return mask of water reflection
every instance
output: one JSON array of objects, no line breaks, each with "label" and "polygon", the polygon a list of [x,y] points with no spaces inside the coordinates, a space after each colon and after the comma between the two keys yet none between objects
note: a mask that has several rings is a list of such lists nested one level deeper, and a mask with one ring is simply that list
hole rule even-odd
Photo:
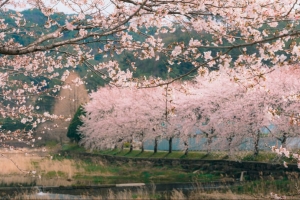
[{"label": "water reflection", "polygon": [[70,195],[68,194],[59,194],[47,193],[39,192],[36,194],[27,195],[23,196],[25,200],[26,199],[50,199],[48,200],[53,199],[62,199],[60,200],[67,199],[91,199],[91,197],[87,196]]}]

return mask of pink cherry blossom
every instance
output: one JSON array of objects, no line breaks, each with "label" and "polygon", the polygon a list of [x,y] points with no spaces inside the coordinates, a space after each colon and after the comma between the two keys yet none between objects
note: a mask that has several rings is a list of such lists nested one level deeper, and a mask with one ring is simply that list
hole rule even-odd
[{"label": "pink cherry blossom", "polygon": [[73,24],[68,22],[67,20],[65,21],[66,29],[70,30],[74,30],[75,26],[73,26]]}]

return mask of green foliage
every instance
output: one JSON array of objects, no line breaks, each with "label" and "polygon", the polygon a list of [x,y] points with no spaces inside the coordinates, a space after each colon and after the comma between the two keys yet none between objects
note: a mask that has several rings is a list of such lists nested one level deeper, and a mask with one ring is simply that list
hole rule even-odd
[{"label": "green foliage", "polygon": [[124,144],[124,148],[129,148],[130,146],[130,142],[125,142]]},{"label": "green foliage", "polygon": [[41,96],[37,99],[35,103],[35,107],[39,106],[38,112],[42,113],[47,112],[51,112],[53,107],[54,107],[55,103],[55,98],[51,96],[47,95],[43,95]]},{"label": "green foliage", "polygon": [[6,119],[0,119],[0,121],[1,129],[13,131],[19,130],[17,129],[24,130],[22,129],[28,130],[32,128],[32,126],[30,125],[21,123],[20,120],[8,118],[4,118]]},{"label": "green foliage", "polygon": [[67,137],[70,138],[71,141],[75,141],[77,143],[79,142],[81,138],[81,134],[79,134],[77,130],[78,126],[81,126],[82,124],[82,123],[79,117],[82,115],[86,114],[85,113],[81,105],[77,110],[68,128]]}]

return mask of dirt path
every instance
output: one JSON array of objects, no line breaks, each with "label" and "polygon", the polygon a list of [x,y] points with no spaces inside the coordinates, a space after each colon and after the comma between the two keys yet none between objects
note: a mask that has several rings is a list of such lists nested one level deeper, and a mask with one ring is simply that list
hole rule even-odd
[{"label": "dirt path", "polygon": [[53,113],[51,113],[59,116],[63,116],[63,119],[60,119],[49,122],[43,124],[38,127],[36,133],[38,136],[42,136],[43,141],[50,140],[64,141],[68,141],[67,135],[67,129],[70,123],[70,120],[64,120],[70,118],[72,119],[75,113],[80,105],[86,103],[88,100],[88,94],[86,88],[84,84],[78,85],[75,81],[80,77],[75,72],[71,72],[69,76],[66,80],[64,85],[65,89],[61,89],[59,96],[56,101],[54,106]]}]

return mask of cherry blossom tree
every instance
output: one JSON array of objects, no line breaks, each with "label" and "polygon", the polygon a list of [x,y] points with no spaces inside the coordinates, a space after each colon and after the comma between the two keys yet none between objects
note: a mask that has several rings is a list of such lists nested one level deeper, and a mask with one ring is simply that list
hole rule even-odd
[{"label": "cherry blossom tree", "polygon": [[[37,8],[42,12],[45,18],[44,26],[35,31],[35,24],[26,21],[20,12],[12,13],[8,15],[15,23],[9,24],[2,20],[1,22],[3,42],[0,53],[4,55],[1,62],[8,66],[14,66],[13,71],[20,72],[30,75],[45,73],[50,77],[58,76],[54,72],[54,68],[75,67],[82,62],[90,67],[93,71],[111,79],[112,83],[123,85],[125,81],[132,77],[131,73],[120,69],[114,57],[126,50],[135,54],[135,59],[143,60],[152,58],[159,60],[161,54],[167,56],[170,70],[172,66],[184,62],[192,63],[195,67],[193,70],[175,79],[179,79],[203,67],[218,68],[218,66],[243,66],[247,63],[257,66],[252,68],[253,73],[260,73],[260,67],[264,61],[275,64],[286,63],[287,57],[280,52],[291,53],[290,62],[297,62],[298,48],[297,42],[292,40],[299,35],[296,20],[299,15],[295,8],[297,1],[289,0],[275,2],[271,4],[263,1],[197,1],[156,1],[146,0],[142,1],[114,0],[108,1],[112,6],[107,6],[105,1],[101,0],[95,1],[56,1],[52,2],[44,1],[6,1],[2,0],[1,9],[6,12],[8,8],[20,7],[30,5],[30,8]],[[192,37],[187,43],[174,43],[166,46],[160,35],[173,33],[177,29],[183,31],[194,31],[200,34],[206,33],[210,35],[209,39],[201,40]],[[73,10],[76,14],[69,16],[62,22],[53,17],[57,11],[55,6],[59,3],[63,4]],[[99,54],[112,59],[93,65],[90,61],[94,56]],[[241,49],[240,58],[234,60],[229,53],[235,49]],[[17,43],[14,38],[16,34],[26,37],[29,42]],[[89,43],[104,44],[96,51],[88,47]],[[145,86],[162,83],[157,79],[153,79],[145,83]],[[133,38],[134,33],[146,36],[140,41]],[[148,35],[147,30],[155,27],[157,35]],[[64,35],[73,33],[72,39],[65,39]],[[285,40],[293,42],[287,48]],[[3,80],[10,74],[2,73]],[[135,63],[131,61],[131,68],[135,69]],[[274,33],[273,28],[279,28]],[[279,24],[286,21],[284,25]],[[257,59],[252,59],[255,55]],[[105,73],[102,69],[107,69]]]},{"label": "cherry blossom tree", "polygon": [[[108,148],[115,144],[128,140],[130,141],[139,139],[141,143],[146,139],[154,139],[154,154],[157,150],[158,140],[165,138],[169,140],[169,152],[172,153],[172,138],[178,137],[187,139],[196,130],[193,123],[191,127],[186,123],[191,122],[192,117],[186,114],[185,106],[190,99],[186,89],[186,84],[163,87],[158,87],[145,89],[129,88],[101,88],[96,92],[91,94],[91,101],[84,106],[86,115],[82,117],[83,125],[79,129],[83,136],[82,140],[82,144],[89,148]],[[106,139],[105,144],[109,144],[109,146],[103,146],[99,143]]]},{"label": "cherry blossom tree", "polygon": [[[104,123],[102,128],[108,126],[104,131],[115,133],[119,136],[127,139],[143,135],[142,139],[155,139],[154,151],[157,151],[158,139],[169,139],[169,152],[172,153],[172,141],[174,137],[180,138],[187,154],[189,146],[188,142],[189,138],[206,138],[207,151],[226,149],[230,154],[240,146],[247,139],[251,139],[247,146],[253,146],[254,156],[259,153],[259,143],[264,129],[269,130],[267,137],[281,139],[282,144],[289,137],[295,136],[298,130],[298,117],[299,103],[298,92],[299,74],[297,65],[276,69],[260,77],[266,80],[254,79],[251,87],[247,87],[242,83],[231,77],[234,71],[228,76],[227,69],[211,72],[205,71],[196,80],[179,83],[175,83],[161,87],[143,89],[131,88],[100,88],[98,92],[93,93],[91,102],[85,106],[87,112],[92,112],[83,119],[85,126],[79,129],[85,134],[87,143],[96,141],[88,135],[101,138],[101,134],[97,135],[100,129],[98,125]],[[99,115],[97,109],[101,110],[106,116]],[[288,73],[292,73],[284,79],[282,75]],[[87,129],[91,129],[96,133],[89,133]],[[105,139],[112,139],[105,134]],[[100,116],[102,122],[98,122]],[[117,137],[112,135],[113,140]],[[202,133],[196,135],[197,131]],[[281,77],[281,82],[277,80]],[[106,109],[111,111],[102,111]],[[106,142],[110,144],[115,142]]]},{"label": "cherry blossom tree", "polygon": [[190,94],[188,90],[190,90],[185,83],[181,84],[176,84],[167,84],[164,88],[164,93],[162,94],[165,99],[165,107],[163,111],[164,115],[162,120],[162,124],[159,130],[163,132],[163,138],[167,139],[169,144],[168,152],[172,154],[172,143],[174,137],[178,137],[182,138],[181,136],[185,133],[186,135],[186,127],[190,127],[187,125],[185,125],[187,120],[189,117],[185,115],[186,111],[185,106],[188,102],[189,98],[188,98]]},{"label": "cherry blossom tree", "polygon": [[159,136],[159,132],[157,126],[160,126],[163,115],[163,108],[164,104],[159,88],[150,88],[146,90],[141,90],[134,88],[114,88],[105,87],[98,90],[98,91],[91,94],[91,101],[83,107],[86,112],[86,116],[82,117],[83,126],[78,129],[83,134],[82,142],[85,146],[93,149],[104,148],[108,148],[126,141],[138,140],[142,142],[146,139],[151,139]]},{"label": "cherry blossom tree", "polygon": [[227,106],[225,105],[230,103],[231,97],[241,92],[243,88],[233,81],[230,81],[230,78],[225,71],[214,71],[210,73],[206,70],[203,69],[202,76],[197,77],[194,81],[189,87],[190,94],[189,99],[183,106],[185,111],[185,115],[190,117],[189,123],[184,123],[188,126],[185,127],[193,128],[194,126],[194,131],[189,131],[194,134],[189,135],[193,137],[198,141],[204,138],[206,140],[206,144],[207,152],[210,152],[212,146],[216,146],[220,147],[220,145],[216,145],[216,142],[221,138],[227,136],[227,131],[230,132],[226,124],[229,123],[228,114],[226,111]]},{"label": "cherry blossom tree", "polygon": [[[103,132],[112,132],[127,138],[126,134],[134,134],[135,130],[139,135],[150,129],[150,134],[146,137],[149,139],[154,138],[154,152],[156,152],[158,140],[165,138],[169,140],[169,153],[172,153],[172,139],[176,137],[180,138],[183,143],[186,155],[188,151],[188,140],[192,137],[196,137],[196,133],[199,129],[205,134],[208,139],[208,147],[212,142],[212,137],[219,137],[221,131],[217,131],[220,117],[216,115],[218,110],[223,102],[229,99],[228,95],[232,92],[226,87],[220,87],[221,84],[230,83],[229,76],[225,74],[227,79],[218,77],[220,73],[219,72],[214,75],[206,73],[206,79],[201,80],[201,85],[198,83],[186,82],[179,84],[173,84],[162,87],[144,89],[128,88],[101,88],[96,92],[91,95],[91,102],[86,105],[85,109],[88,114],[83,118],[84,126],[79,129],[85,136],[85,144],[96,141],[90,135],[100,138],[104,136],[99,133],[100,128],[99,125],[103,123],[109,127]],[[105,113],[106,117],[101,114],[98,114],[99,110]],[[110,112],[102,110],[106,109],[112,110]],[[111,123],[117,123],[113,128]],[[131,104],[125,102],[135,102],[137,103]],[[220,89],[215,90],[211,90],[215,87]],[[105,135],[104,138],[110,138]],[[212,78],[216,78],[213,82]],[[231,85],[239,85],[235,83]],[[106,120],[110,121],[107,124]],[[94,132],[90,132],[89,129]]]},{"label": "cherry blossom tree", "polygon": [[[210,124],[213,120],[216,123],[214,128],[220,137],[225,136],[231,147],[233,138],[239,139],[237,141],[241,142],[241,138],[252,138],[254,150],[254,155],[257,155],[259,150],[259,141],[264,129],[267,129],[267,136],[279,139],[284,146],[288,137],[296,136],[299,129],[298,122],[299,99],[297,95],[299,91],[299,66],[292,65],[287,67],[275,66],[273,71],[262,76],[266,80],[262,81],[258,81],[254,79],[251,87],[246,87],[238,81],[225,81],[226,77],[220,72],[218,76],[221,80],[215,79],[220,82],[212,83],[210,86],[214,87],[216,92],[211,92],[212,88],[207,88],[208,93],[205,97],[211,97],[212,94],[216,95],[216,98],[211,98],[212,102],[218,105],[217,111],[209,114]],[[223,85],[219,88],[217,85]]]},{"label": "cherry blossom tree", "polygon": [[299,88],[300,84],[299,79],[299,66],[294,65],[284,68],[280,68],[274,71],[267,76],[266,75],[266,80],[263,84],[269,94],[267,95],[273,99],[273,101],[270,105],[268,110],[270,123],[273,125],[273,128],[268,130],[272,136],[279,140],[284,147],[286,147],[287,137],[293,137],[298,136],[299,130],[299,92]]},{"label": "cherry blossom tree", "polygon": [[[249,91],[243,94],[242,97],[237,99],[237,101],[233,102],[238,108],[232,110],[232,115],[236,117],[242,119],[236,123],[240,123],[239,127],[240,127],[239,131],[245,136],[251,138],[252,140],[249,144],[253,144],[253,148],[254,156],[257,156],[259,152],[259,143],[262,133],[262,127],[270,125],[266,123],[266,109],[268,101],[268,97],[264,93],[264,91]],[[235,126],[234,122],[231,126]]]},{"label": "cherry blossom tree", "polygon": [[[298,39],[299,31],[299,13],[297,9],[298,0],[281,0],[270,3],[262,0],[246,1],[230,1],[192,0],[187,1],[119,0],[109,0],[72,1],[58,0],[53,1],[35,0],[0,0],[0,8],[3,15],[0,20],[0,61],[1,65],[0,76],[1,93],[4,101],[0,111],[3,118],[9,117],[32,123],[34,126],[47,118],[61,118],[47,113],[43,115],[38,115],[30,97],[60,89],[60,84],[56,84],[49,89],[45,89],[51,79],[65,80],[68,74],[66,68],[75,68],[83,64],[96,74],[107,80],[108,83],[119,86],[127,86],[133,81],[137,82],[137,87],[150,87],[169,84],[190,75],[200,75],[205,71],[219,70],[223,68],[232,76],[232,80],[246,87],[252,87],[263,79],[263,75],[273,70],[271,66],[286,66],[298,62],[300,52]],[[133,73],[135,69],[141,67],[136,65],[136,60],[145,61],[151,59],[159,62],[164,56],[167,70],[171,72],[174,67],[183,63],[188,63],[194,66],[191,70],[172,79],[166,80],[156,77],[135,78]],[[10,10],[24,8],[37,9],[42,13],[43,24],[38,24],[32,19],[26,18],[22,12]],[[188,32],[188,39],[184,41],[165,42],[164,37],[177,31]],[[132,54],[134,60],[129,59],[125,69],[120,67],[117,57],[124,52]],[[65,16],[57,10],[57,4],[62,4],[72,10],[74,14]],[[44,77],[37,82],[18,80],[20,75],[27,77]],[[95,60],[97,56],[102,57],[101,61]],[[80,85],[83,80],[77,80]]]}]

